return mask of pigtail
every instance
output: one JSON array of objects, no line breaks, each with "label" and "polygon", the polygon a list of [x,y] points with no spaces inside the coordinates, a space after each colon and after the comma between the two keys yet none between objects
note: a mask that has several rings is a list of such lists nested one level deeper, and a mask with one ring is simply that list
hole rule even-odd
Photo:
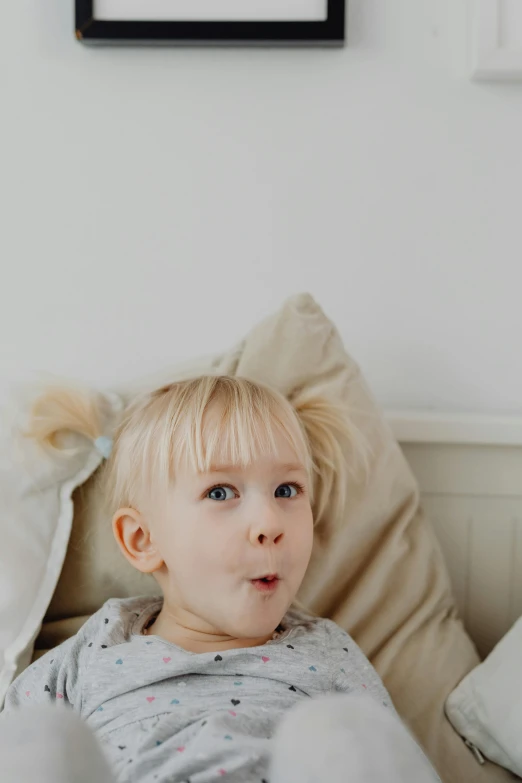
[{"label": "pigtail", "polygon": [[103,399],[100,395],[80,389],[65,387],[51,387],[34,401],[30,412],[29,421],[25,434],[46,449],[65,453],[66,449],[64,436],[71,433],[83,436],[93,442],[103,436],[103,422],[104,418]]},{"label": "pigtail", "polygon": [[313,502],[314,522],[319,535],[326,535],[339,521],[346,501],[350,479],[358,480],[363,476],[367,475],[370,452],[366,439],[351,419],[348,411],[324,398],[307,396],[306,393],[298,393],[291,401],[307,437],[310,446],[314,475],[314,492]]}]

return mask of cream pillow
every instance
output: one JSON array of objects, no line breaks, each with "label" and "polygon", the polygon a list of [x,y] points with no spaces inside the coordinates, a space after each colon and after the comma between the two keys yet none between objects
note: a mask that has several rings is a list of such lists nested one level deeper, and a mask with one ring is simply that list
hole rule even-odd
[{"label": "cream pillow", "polygon": [[522,776],[522,618],[520,618],[489,655],[485,661],[470,672],[450,695],[446,703],[446,713],[457,731],[486,757]]},{"label": "cream pillow", "polygon": [[[23,433],[26,423],[26,415],[32,401],[30,393],[17,392],[3,409],[0,431],[0,530],[2,545],[0,551],[0,709],[10,682],[30,663],[34,643],[60,576],[69,540],[73,517],[72,493],[76,487],[82,485],[99,466],[103,456],[86,439],[70,438],[71,452],[56,459],[35,446]],[[111,431],[122,406],[116,396],[102,396],[106,428]]]},{"label": "cream pillow", "polygon": [[[373,452],[366,481],[351,478],[345,508],[333,536],[328,541],[317,538],[313,559],[299,597],[315,612],[333,618],[355,638],[381,674],[399,711],[429,755],[445,783],[491,783],[511,780],[510,773],[490,763],[481,767],[444,715],[444,701],[457,684],[480,660],[457,615],[446,568],[432,529],[420,510],[418,490],[413,475],[371,395],[356,363],[346,353],[336,329],[309,294],[291,298],[278,312],[254,328],[237,349],[200,365],[196,372],[215,372],[241,375],[270,384],[288,395],[301,387],[349,406],[356,423],[367,439]],[[75,494],[75,517],[68,555],[37,646],[42,650],[63,640],[109,597],[158,592],[154,582],[135,572],[117,551],[108,520],[101,515],[95,481],[91,481]],[[141,391],[180,378],[175,368],[139,385]],[[130,400],[137,389],[118,390],[118,395]]]}]

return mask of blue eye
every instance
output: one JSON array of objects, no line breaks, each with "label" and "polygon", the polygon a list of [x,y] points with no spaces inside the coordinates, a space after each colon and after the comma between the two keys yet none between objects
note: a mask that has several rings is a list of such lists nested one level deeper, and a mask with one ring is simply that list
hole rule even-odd
[{"label": "blue eye", "polygon": [[282,498],[288,498],[295,497],[298,493],[296,486],[289,484],[282,484],[276,489],[275,493],[275,497]]},{"label": "blue eye", "polygon": [[226,486],[219,486],[211,489],[207,494],[207,498],[217,501],[223,501],[233,499],[236,497],[234,491],[230,487]]}]

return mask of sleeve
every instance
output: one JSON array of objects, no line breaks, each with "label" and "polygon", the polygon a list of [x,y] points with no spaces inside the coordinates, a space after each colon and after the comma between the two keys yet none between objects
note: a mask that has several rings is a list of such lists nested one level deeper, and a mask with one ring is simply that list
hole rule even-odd
[{"label": "sleeve", "polygon": [[75,635],[48,652],[23,671],[10,686],[6,695],[3,710],[0,714],[0,718],[14,709],[37,704],[55,703],[67,705],[81,713],[82,684],[91,658],[92,644],[88,643],[99,631],[103,609],[91,616]]},{"label": "sleeve", "polygon": [[13,709],[31,705],[58,702],[71,706],[75,706],[78,689],[78,672],[77,659],[75,654],[77,646],[76,637],[72,637],[40,658],[23,671],[11,685],[6,694],[2,717]]},{"label": "sleeve", "polygon": [[330,665],[332,691],[347,693],[365,693],[379,703],[395,712],[395,708],[390,696],[377,672],[352,637],[332,621],[327,621],[326,638],[327,654]]}]

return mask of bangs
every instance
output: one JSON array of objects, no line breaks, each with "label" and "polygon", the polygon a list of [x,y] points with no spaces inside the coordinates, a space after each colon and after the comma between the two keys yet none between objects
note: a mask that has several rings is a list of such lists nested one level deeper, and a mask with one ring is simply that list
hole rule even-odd
[{"label": "bangs", "polygon": [[137,401],[129,407],[117,433],[106,477],[108,501],[114,509],[123,506],[141,507],[161,501],[176,478],[176,471],[182,466],[197,473],[206,473],[218,465],[245,467],[262,457],[278,458],[278,441],[284,440],[308,474],[310,497],[314,495],[314,467],[308,438],[296,410],[281,393],[243,378],[224,376],[205,376],[172,384]]},{"label": "bangs", "polygon": [[103,474],[108,509],[129,507],[151,511],[167,500],[178,470],[184,466],[195,473],[207,473],[219,466],[246,467],[261,458],[272,458],[281,464],[289,461],[280,454],[282,441],[289,448],[308,476],[308,490],[316,526],[325,536],[344,508],[349,477],[358,475],[358,460],[364,469],[367,451],[364,438],[353,423],[347,410],[324,399],[295,391],[291,402],[277,391],[244,378],[219,375],[209,375],[175,382],[135,400],[126,410],[115,434],[112,453]]},{"label": "bangs", "polygon": [[311,459],[307,441],[297,416],[289,402],[278,393],[240,378],[219,377],[210,379],[202,395],[191,394],[186,401],[179,426],[173,431],[170,446],[170,463],[175,474],[176,464],[185,466],[199,473],[206,473],[219,464],[244,467],[263,457],[278,457],[277,436],[284,439],[306,471],[311,475]]}]

